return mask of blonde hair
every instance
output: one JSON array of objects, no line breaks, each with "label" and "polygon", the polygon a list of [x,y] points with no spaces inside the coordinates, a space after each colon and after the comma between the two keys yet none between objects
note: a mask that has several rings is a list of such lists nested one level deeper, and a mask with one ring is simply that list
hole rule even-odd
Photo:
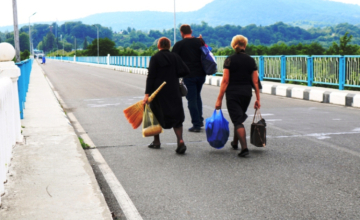
[{"label": "blonde hair", "polygon": [[241,48],[245,48],[246,47],[248,43],[248,39],[245,36],[241,35],[237,35],[235,36],[234,36],[231,42],[231,47],[238,53],[243,49]]}]

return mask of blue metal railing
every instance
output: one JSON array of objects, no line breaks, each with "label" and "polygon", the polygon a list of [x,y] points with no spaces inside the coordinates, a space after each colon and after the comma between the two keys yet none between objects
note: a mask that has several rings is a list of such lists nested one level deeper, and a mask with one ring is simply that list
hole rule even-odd
[{"label": "blue metal railing", "polygon": [[[353,87],[360,88],[360,56],[304,56],[252,56],[255,60],[258,66],[260,80],[269,80],[278,81],[282,83],[291,82],[298,82],[307,83],[308,87],[314,84],[323,85],[333,85],[338,86],[340,90],[344,90],[345,87]],[[121,66],[139,68],[148,68],[151,56],[111,56],[109,59],[109,65]],[[77,57],[75,61],[80,62],[107,64],[107,57],[99,57],[99,62],[97,57]],[[222,75],[224,62],[227,56],[215,56],[218,66],[218,71],[217,75]],[[50,59],[65,60],[74,61],[74,57],[50,57]]]},{"label": "blue metal railing", "polygon": [[30,76],[32,68],[33,60],[34,59],[27,59],[29,60],[22,61],[16,64],[20,69],[21,70],[21,74],[18,80],[18,93],[19,97],[20,115],[21,119],[23,119],[24,118],[23,111],[25,108],[25,103],[30,81]]}]

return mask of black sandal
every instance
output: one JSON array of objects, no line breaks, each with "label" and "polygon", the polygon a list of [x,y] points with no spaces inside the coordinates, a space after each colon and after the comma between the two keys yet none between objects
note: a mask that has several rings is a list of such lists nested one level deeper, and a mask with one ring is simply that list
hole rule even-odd
[{"label": "black sandal", "polygon": [[234,150],[238,150],[238,145],[237,145],[232,144],[235,142],[231,142],[231,145]]},{"label": "black sandal", "polygon": [[176,150],[175,150],[177,154],[185,154],[185,153],[187,149],[187,146],[186,148],[185,143],[184,143],[180,145],[178,145],[178,146]]},{"label": "black sandal", "polygon": [[155,149],[160,149],[161,145],[162,144],[156,145],[152,142],[149,146],[148,144],[148,148]]},{"label": "black sandal", "polygon": [[246,149],[241,150],[241,152],[237,155],[240,157],[245,157],[249,155],[249,151],[247,147]]}]

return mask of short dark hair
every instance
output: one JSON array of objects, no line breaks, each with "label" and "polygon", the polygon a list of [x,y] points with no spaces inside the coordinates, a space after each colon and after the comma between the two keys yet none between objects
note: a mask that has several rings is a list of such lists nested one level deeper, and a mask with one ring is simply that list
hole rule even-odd
[{"label": "short dark hair", "polygon": [[161,37],[158,42],[158,46],[159,48],[169,50],[171,46],[171,42],[168,38],[164,37]]},{"label": "short dark hair", "polygon": [[192,32],[190,25],[184,24],[185,25],[181,25],[180,30],[183,34],[191,34]]}]

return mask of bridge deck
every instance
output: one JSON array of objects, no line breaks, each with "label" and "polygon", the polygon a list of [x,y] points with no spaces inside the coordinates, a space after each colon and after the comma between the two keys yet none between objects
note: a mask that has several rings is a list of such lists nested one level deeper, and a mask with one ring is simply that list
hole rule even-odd
[{"label": "bridge deck", "polygon": [[[213,149],[207,144],[205,133],[195,134],[184,131],[184,138],[189,150],[185,156],[175,155],[175,136],[170,129],[162,133],[162,150],[151,150],[146,147],[152,140],[142,138],[141,129],[132,130],[123,115],[122,109],[143,98],[146,76],[126,73],[110,70],[54,61],[49,61],[43,68],[56,89],[69,108],[65,111],[74,113],[78,120],[95,144],[127,192],[144,219],[311,219],[360,219],[360,146],[360,113],[358,109],[261,94],[262,113],[268,124],[268,145],[264,150],[250,146],[250,157],[245,159],[238,158],[236,151],[230,149],[230,141],[222,151]],[[204,117],[211,117],[219,87],[203,86]],[[185,129],[191,126],[189,113],[184,99],[186,116]],[[110,195],[105,194],[112,209],[116,209],[116,204]],[[251,115],[244,126],[249,129]],[[253,109],[249,108],[248,114],[253,115]],[[225,116],[229,121],[229,116],[224,109]],[[107,185],[100,181],[101,186]]]}]

